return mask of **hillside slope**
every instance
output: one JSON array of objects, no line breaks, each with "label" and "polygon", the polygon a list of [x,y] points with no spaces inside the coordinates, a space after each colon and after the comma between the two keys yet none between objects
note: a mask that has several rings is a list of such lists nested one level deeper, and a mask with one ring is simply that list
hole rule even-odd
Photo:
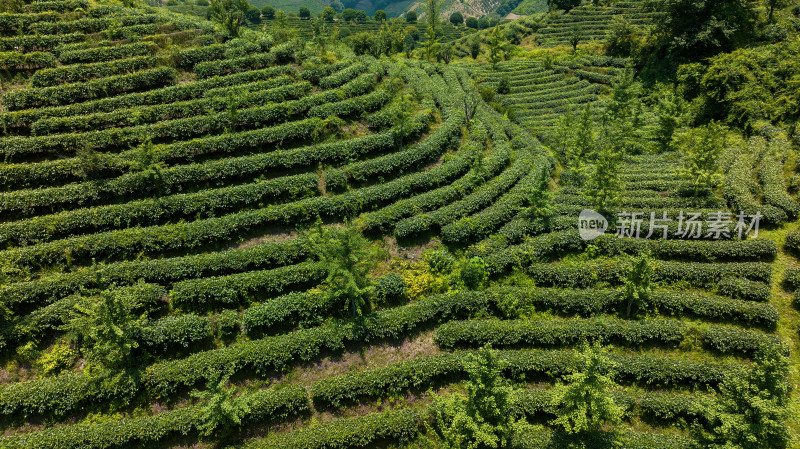
[{"label": "hillside slope", "polygon": [[[707,447],[720,422],[718,410],[745,383],[758,384],[756,401],[788,398],[788,361],[797,362],[797,321],[787,288],[800,289],[799,235],[786,236],[800,212],[796,190],[785,179],[797,172],[790,134],[767,122],[746,138],[732,130],[719,159],[721,188],[700,189],[685,177],[681,153],[659,146],[660,110],[628,71],[631,60],[562,49],[562,23],[580,22],[587,33],[601,33],[609,15],[583,6],[540,29],[525,21],[506,25],[545,39],[543,53],[490,64],[480,57],[433,63],[395,52],[386,57],[357,56],[342,41],[313,39],[310,23],[295,36],[270,27],[242,28],[235,38],[221,25],[155,8],[119,6],[84,0],[50,0],[27,3],[0,18],[3,70],[0,149],[0,419],[2,448],[393,448],[445,447],[449,395],[491,386],[503,422],[520,419],[505,443],[512,448],[620,447],[648,449]],[[608,382],[594,393],[613,403],[616,416],[570,433],[555,418],[564,416],[563,384],[574,385],[589,370],[594,353]],[[761,215],[767,232],[716,233],[688,227],[685,211],[700,215],[704,224],[723,213]],[[608,219],[606,234],[587,240],[577,218],[587,209],[602,210]],[[612,200],[598,206],[603,176],[613,176]],[[794,44],[778,44],[774,55],[794,54]],[[795,84],[773,84],[777,95]]]}]

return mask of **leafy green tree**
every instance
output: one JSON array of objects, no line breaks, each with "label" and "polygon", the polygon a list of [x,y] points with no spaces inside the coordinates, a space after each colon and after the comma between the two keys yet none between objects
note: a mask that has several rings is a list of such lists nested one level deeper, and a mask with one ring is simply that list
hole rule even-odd
[{"label": "leafy green tree", "polygon": [[274,23],[273,22],[270,28],[270,32],[274,39],[276,44],[288,42],[297,37],[298,33],[297,29],[289,25],[287,14],[282,10],[277,10]]},{"label": "leafy green tree", "polygon": [[379,23],[380,23],[387,20],[387,15],[386,11],[382,10],[376,10],[374,16],[374,20]]},{"label": "leafy green tree", "polygon": [[328,6],[327,8],[326,6],[321,14],[322,21],[323,20],[327,22],[333,22],[336,12],[332,7]]},{"label": "leafy green tree", "polygon": [[551,403],[556,409],[556,419],[550,422],[570,434],[577,434],[599,430],[604,424],[613,425],[618,424],[622,421],[623,409],[616,404],[610,391],[618,386],[613,379],[614,374],[613,369],[615,365],[608,357],[604,349],[598,345],[585,345],[580,354],[579,368],[571,374],[565,377],[568,385],[559,384],[554,387]]},{"label": "leafy green tree", "polygon": [[619,165],[622,159],[622,153],[613,149],[610,145],[601,145],[601,149],[595,153],[595,160],[587,182],[587,186],[585,193],[592,203],[596,210],[603,212],[608,212],[614,206],[618,204],[622,191],[622,186],[619,176]]},{"label": "leafy green tree", "polygon": [[414,11],[408,11],[405,16],[405,19],[407,23],[413,24],[417,22],[418,16],[416,12]]},{"label": "leafy green tree", "polygon": [[719,386],[720,393],[717,400],[706,400],[704,408],[708,411],[710,432],[700,435],[705,447],[724,449],[767,449],[784,448],[788,446],[790,435],[786,424],[789,419],[788,403],[790,390],[789,377],[789,362],[780,345],[769,344],[762,347],[754,358],[754,364],[743,372],[733,372]]},{"label": "leafy green tree", "polygon": [[572,47],[574,53],[577,49],[577,47],[583,39],[582,31],[577,26],[573,26],[570,30],[568,38],[569,42]]},{"label": "leafy green tree", "polygon": [[301,6],[299,9],[298,17],[303,20],[306,20],[311,18],[311,14],[310,9],[304,6]]},{"label": "leafy green tree", "polygon": [[616,56],[625,57],[632,56],[638,48],[641,30],[630,22],[625,16],[617,15],[612,18],[610,30],[605,45],[607,52],[612,55]]},{"label": "leafy green tree", "polygon": [[443,0],[424,0],[423,6],[425,10],[426,16],[427,26],[433,29],[438,32],[439,28],[440,15],[443,3]]},{"label": "leafy green tree", "polygon": [[582,114],[578,115],[572,108],[562,115],[549,141],[558,158],[563,161],[564,171],[561,176],[561,180],[566,184],[579,186],[584,184],[587,170],[587,164],[589,159],[594,153],[596,145],[595,140],[595,119],[591,104],[586,104]]},{"label": "leafy green tree", "polygon": [[786,7],[792,4],[791,0],[765,0],[769,10],[768,21],[773,23],[774,14],[774,10]]},{"label": "leafy green tree", "polygon": [[634,78],[633,70],[626,70],[616,83],[612,85],[612,95],[611,100],[608,105],[608,109],[612,120],[620,121],[630,119],[635,112],[635,108],[640,96],[641,90],[641,86]]},{"label": "leafy green tree", "polygon": [[491,24],[490,23],[489,18],[484,16],[485,17],[481,17],[478,21],[478,29],[481,30],[490,28]]},{"label": "leafy green tree", "polygon": [[633,310],[644,313],[651,311],[653,305],[651,301],[652,293],[652,286],[653,264],[652,260],[648,254],[642,253],[635,257],[628,268],[623,289],[623,294],[627,302],[627,316],[630,317]]},{"label": "leafy green tree", "polygon": [[207,389],[202,391],[194,390],[191,396],[205,401],[201,407],[199,431],[204,436],[208,437],[213,435],[228,436],[232,430],[241,425],[243,419],[251,410],[250,406],[243,400],[235,397],[233,388],[226,388],[228,377],[209,380]]},{"label": "leafy green tree", "polygon": [[395,123],[398,128],[398,133],[397,137],[398,141],[398,151],[402,151],[404,139],[407,132],[406,128],[408,122],[414,114],[415,104],[412,94],[400,94],[396,100],[397,108],[397,114],[395,119]]},{"label": "leafy green tree", "polygon": [[364,31],[353,35],[350,39],[350,45],[354,52],[358,56],[368,54],[373,54],[377,51],[379,51],[378,41],[374,33]]},{"label": "leafy green tree", "polygon": [[346,8],[342,13],[342,17],[345,22],[352,22],[355,20],[356,16],[356,12],[354,9],[350,8]]},{"label": "leafy green tree", "polygon": [[89,178],[98,173],[104,166],[102,157],[91,145],[87,144],[77,148],[76,157],[78,161],[77,167],[75,171],[76,175],[84,179]]},{"label": "leafy green tree", "polygon": [[369,251],[369,242],[357,227],[349,223],[342,227],[323,227],[318,223],[315,230],[307,236],[314,253],[326,264],[327,276],[323,284],[330,303],[339,302],[349,308],[353,317],[360,315],[374,289],[374,285],[368,274],[375,262]]},{"label": "leafy green tree", "polygon": [[437,35],[435,29],[429,26],[427,29],[425,36],[426,36],[426,40],[422,42],[421,46],[422,54],[425,60],[429,61],[439,54],[441,47],[441,37]]},{"label": "leafy green tree", "polygon": [[246,19],[251,23],[256,24],[261,22],[261,10],[253,5],[249,5],[247,10],[245,14]]},{"label": "leafy green tree", "polygon": [[701,60],[720,51],[729,51],[749,41],[754,32],[755,4],[752,0],[648,0],[646,3],[649,9],[662,13],[661,17],[657,22],[657,35],[664,36],[667,50],[676,58],[683,59]]},{"label": "leafy green tree", "polygon": [[466,26],[469,28],[474,29],[478,29],[479,27],[478,19],[474,17],[467,17],[466,20]]},{"label": "leafy green tree", "polygon": [[557,124],[551,136],[549,137],[548,142],[559,158],[563,158],[565,165],[569,164],[569,160],[567,156],[573,147],[574,136],[573,135],[576,118],[574,112],[571,108],[560,116]]},{"label": "leafy green tree", "polygon": [[414,50],[416,49],[416,42],[411,34],[406,34],[404,38],[403,50],[407,58],[411,58]]},{"label": "leafy green tree", "polygon": [[137,339],[141,334],[147,315],[135,313],[136,302],[134,298],[107,289],[97,297],[85,298],[75,305],[72,315],[62,328],[68,336],[79,348],[90,364],[109,370],[119,370],[134,366],[134,350],[139,346]]},{"label": "leafy green tree", "polygon": [[426,40],[422,44],[422,52],[424,59],[430,61],[435,57],[440,59],[441,47],[441,37],[438,32],[439,28],[439,16],[442,6],[443,0],[425,0],[423,6],[425,9],[427,25],[425,36]]},{"label": "leafy green tree", "polygon": [[473,59],[477,59],[480,54],[481,50],[481,41],[479,37],[475,36],[475,37],[471,38],[469,42],[469,47],[470,55]]},{"label": "leafy green tree", "polygon": [[509,58],[512,50],[512,45],[508,42],[504,29],[498,25],[493,28],[489,35],[487,42],[489,49],[489,60],[494,67],[498,62],[503,61]]},{"label": "leafy green tree", "polygon": [[638,154],[642,152],[646,144],[641,135],[642,122],[641,118],[642,108],[642,103],[640,99],[641,84],[634,79],[632,70],[627,70],[613,86],[612,96],[607,105],[608,114],[602,118],[603,130],[603,135],[606,145],[611,145],[615,150],[624,154]]},{"label": "leafy green tree", "polygon": [[366,23],[368,20],[368,16],[364,10],[357,10],[355,16],[355,21],[358,23]]},{"label": "leafy green tree", "polygon": [[469,359],[465,366],[469,379],[466,383],[467,396],[453,395],[440,399],[431,407],[435,421],[435,431],[443,442],[445,448],[499,448],[508,447],[517,427],[517,422],[512,418],[511,403],[513,389],[501,375],[505,364],[489,346],[485,346]]},{"label": "leafy green tree", "polygon": [[209,9],[210,17],[216,22],[222,25],[231,37],[239,37],[240,33],[240,29],[245,19],[245,15],[250,5],[244,0],[211,0]]},{"label": "leafy green tree", "polygon": [[151,186],[157,189],[163,184],[163,174],[164,164],[159,156],[158,149],[153,143],[149,138],[133,149],[133,157],[130,164],[130,171],[143,173],[150,182]]},{"label": "leafy green tree", "polygon": [[261,10],[263,18],[269,20],[271,20],[275,18],[275,16],[276,12],[274,7],[270,5],[265,5]]},{"label": "leafy green tree", "polygon": [[662,151],[668,150],[671,145],[673,137],[677,129],[681,126],[685,112],[685,103],[680,95],[676,95],[674,86],[667,85],[656,91],[655,108],[655,113],[657,120],[657,127],[655,133],[655,139]]},{"label": "leafy green tree", "polygon": [[325,21],[321,19],[315,19],[312,23],[312,37],[311,41],[316,50],[323,61],[329,61],[328,46],[332,38]]},{"label": "leafy green tree", "polygon": [[472,290],[476,290],[485,285],[488,279],[488,273],[486,263],[482,258],[475,256],[465,261],[462,265],[460,275],[462,281],[466,287]]},{"label": "leafy green tree", "polygon": [[680,175],[688,181],[692,183],[695,189],[695,195],[699,195],[717,186],[723,180],[719,163],[719,158],[728,145],[728,129],[717,122],[712,122],[707,125],[682,131],[673,138],[673,145],[682,156],[682,167],[679,171]]},{"label": "leafy green tree", "polygon": [[379,52],[389,56],[395,55],[404,49],[406,32],[403,23],[398,19],[390,19],[392,20],[382,22],[379,32],[378,38]]},{"label": "leafy green tree", "polygon": [[504,74],[500,78],[497,89],[497,93],[505,95],[510,93],[511,89],[511,84],[510,80],[508,76]]},{"label": "leafy green tree", "polygon": [[454,12],[450,15],[449,20],[454,26],[462,25],[464,22],[464,18],[461,12],[455,11],[457,12]]},{"label": "leafy green tree", "polygon": [[532,218],[548,219],[552,214],[553,210],[552,202],[554,194],[549,190],[550,176],[547,170],[540,170],[535,182],[531,189],[528,202],[528,209]]}]

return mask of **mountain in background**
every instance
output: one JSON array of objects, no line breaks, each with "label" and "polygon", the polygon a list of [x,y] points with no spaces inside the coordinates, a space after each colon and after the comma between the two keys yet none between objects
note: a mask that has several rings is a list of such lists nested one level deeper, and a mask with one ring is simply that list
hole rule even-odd
[{"label": "mountain in background", "polygon": [[[414,10],[419,14],[420,18],[424,17],[424,8],[421,2],[414,0],[393,1],[389,0],[253,0],[249,2],[260,9],[268,4],[278,10],[297,14],[301,7],[307,7],[314,14],[320,14],[326,6],[331,6],[339,12],[346,8],[364,11],[372,17],[377,10],[384,10],[389,17],[400,17],[410,10]],[[513,18],[547,11],[547,0],[445,0],[442,9],[442,19],[447,20],[453,12],[461,12],[464,18],[471,17],[480,18],[486,16],[501,18]],[[166,0],[156,6],[165,6],[172,11],[200,16],[205,16],[208,0]]]}]

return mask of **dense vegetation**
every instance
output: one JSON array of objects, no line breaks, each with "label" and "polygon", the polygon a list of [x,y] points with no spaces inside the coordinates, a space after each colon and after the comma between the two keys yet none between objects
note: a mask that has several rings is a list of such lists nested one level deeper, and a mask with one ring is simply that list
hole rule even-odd
[{"label": "dense vegetation", "polygon": [[[800,286],[798,135],[800,5],[787,1],[548,2],[549,8],[513,1],[493,5],[495,13],[530,8],[531,16],[502,23],[452,10],[452,5],[429,0],[401,18],[340,3],[292,10],[231,0],[158,6],[81,0],[3,2],[1,18],[0,153],[0,374],[0,448],[237,447],[250,448],[473,447],[788,448],[800,429],[794,421]],[[609,219],[605,234],[587,241],[579,231],[578,214],[591,208]]]}]

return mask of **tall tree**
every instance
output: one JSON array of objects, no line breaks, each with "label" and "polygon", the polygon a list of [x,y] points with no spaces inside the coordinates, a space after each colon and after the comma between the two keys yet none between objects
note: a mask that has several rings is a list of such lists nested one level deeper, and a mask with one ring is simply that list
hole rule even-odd
[{"label": "tall tree", "polygon": [[783,352],[784,348],[780,345],[770,343],[763,346],[756,354],[753,365],[742,372],[738,371],[730,374],[719,386],[720,394],[717,400],[707,400],[704,408],[708,411],[710,432],[700,435],[704,446],[716,449],[776,449],[788,447],[790,435],[786,424],[789,418],[788,402],[790,389],[789,378],[789,361]]},{"label": "tall tree", "polygon": [[445,443],[447,448],[494,448],[508,447],[514,432],[514,423],[511,411],[511,398],[513,391],[507,380],[502,377],[502,370],[505,364],[488,345],[478,351],[477,355],[471,357],[466,364],[468,379],[466,386],[467,396],[453,395],[439,400],[432,408],[436,424],[436,432]]},{"label": "tall tree", "polygon": [[552,201],[554,195],[549,189],[550,177],[549,170],[541,169],[530,191],[528,210],[532,218],[548,219],[553,213]]},{"label": "tall tree", "polygon": [[561,428],[567,433],[574,434],[599,430],[602,425],[606,424],[613,425],[621,422],[624,410],[616,404],[611,394],[611,390],[617,386],[613,379],[613,373],[614,363],[608,358],[604,349],[598,345],[585,345],[579,355],[579,368],[566,377],[567,385],[559,384],[554,388],[551,404],[556,408],[556,418],[550,423]]},{"label": "tall tree", "polygon": [[212,20],[222,25],[231,37],[239,37],[241,25],[244,22],[249,5],[246,0],[211,0],[209,10]]},{"label": "tall tree", "polygon": [[328,6],[323,9],[323,11],[321,14],[321,19],[327,22],[333,22],[334,18],[335,18],[336,12],[332,7]]},{"label": "tall tree", "polygon": [[682,156],[682,167],[679,171],[679,175],[693,184],[695,195],[700,195],[707,192],[717,186],[722,180],[721,169],[719,165],[719,159],[728,144],[728,129],[717,122],[713,121],[707,125],[682,131],[676,134],[673,140],[673,145]]},{"label": "tall tree", "polygon": [[146,319],[146,315],[135,313],[136,299],[109,289],[101,293],[99,297],[86,298],[76,304],[71,316],[62,329],[67,331],[69,337],[80,349],[83,354],[92,365],[111,370],[120,370],[132,366],[134,362],[134,351],[139,345],[137,339],[141,334]]},{"label": "tall tree", "polygon": [[438,56],[441,48],[441,37],[437,35],[434,27],[428,26],[425,35],[426,39],[421,45],[422,52],[424,59],[429,61]]},{"label": "tall tree", "polygon": [[611,145],[600,145],[601,149],[596,152],[593,166],[588,178],[585,193],[597,210],[601,212],[608,212],[619,203],[620,196],[622,192],[622,186],[619,176],[619,165],[622,159],[622,153],[614,150]]},{"label": "tall tree", "polygon": [[424,7],[426,15],[426,19],[428,28],[432,28],[436,32],[438,33],[440,24],[440,19],[441,9],[443,4],[443,0],[424,0]]},{"label": "tall tree", "polygon": [[657,120],[657,126],[655,134],[655,138],[661,150],[664,151],[670,148],[674,134],[681,125],[684,119],[685,107],[685,103],[682,97],[676,94],[674,86],[670,85],[665,85],[655,92],[655,112]]},{"label": "tall tree", "polygon": [[652,261],[648,254],[642,253],[635,257],[628,268],[623,290],[623,294],[627,302],[627,316],[630,317],[634,307],[636,311],[641,313],[650,311],[652,307],[651,297],[652,291],[651,285],[652,281],[653,269]]},{"label": "tall tree", "polygon": [[512,50],[512,46],[506,37],[505,29],[497,25],[490,32],[487,40],[487,44],[489,48],[489,60],[494,67],[498,62],[503,61],[509,58]]},{"label": "tall tree", "polygon": [[337,302],[350,309],[352,317],[360,315],[374,289],[373,282],[368,275],[375,262],[369,251],[369,242],[357,227],[349,223],[341,227],[323,227],[319,222],[315,230],[308,235],[309,241],[314,253],[326,264],[327,276],[323,284],[328,299],[333,303]]},{"label": "tall tree", "polygon": [[565,152],[564,156],[568,172],[574,176],[576,181],[581,182],[585,175],[586,161],[588,157],[594,153],[595,147],[595,133],[593,109],[591,103],[587,103],[582,113],[577,119],[573,126],[569,127],[569,137],[566,141]]},{"label": "tall tree", "polygon": [[773,22],[774,14],[775,9],[783,8],[792,4],[790,0],[765,0],[767,4],[769,12],[768,19],[769,22]]},{"label": "tall tree", "polygon": [[469,40],[469,47],[470,55],[473,59],[477,59],[481,52],[481,40],[477,35]]},{"label": "tall tree", "polygon": [[746,42],[754,32],[755,4],[754,0],[647,0],[647,8],[662,13],[661,18],[656,22],[658,35],[664,36],[667,48],[676,58],[699,60],[721,51],[729,51]]},{"label": "tall tree", "polygon": [[583,38],[582,30],[577,26],[573,26],[570,31],[568,38],[569,42],[573,49],[573,54],[577,49],[577,47],[580,43]]},{"label": "tall tree", "polygon": [[194,390],[191,395],[205,401],[202,405],[198,429],[203,436],[220,435],[224,437],[228,435],[230,431],[241,424],[242,420],[251,410],[248,404],[234,396],[234,390],[226,387],[228,376],[220,379],[211,379],[208,383],[208,388],[202,391]]}]

